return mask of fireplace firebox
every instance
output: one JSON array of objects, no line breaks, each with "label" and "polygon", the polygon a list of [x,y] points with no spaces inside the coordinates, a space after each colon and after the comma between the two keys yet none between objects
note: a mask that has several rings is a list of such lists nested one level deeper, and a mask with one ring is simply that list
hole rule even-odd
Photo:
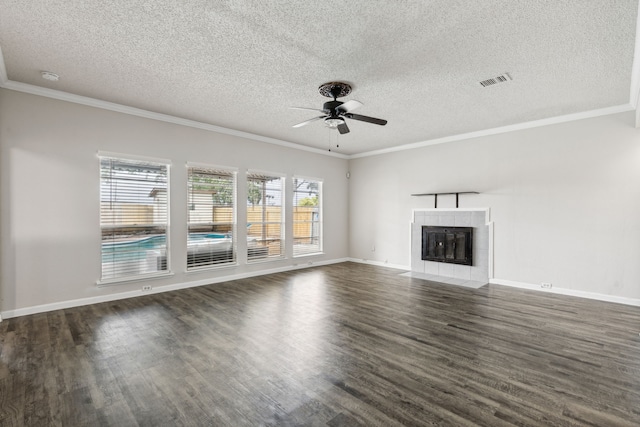
[{"label": "fireplace firebox", "polygon": [[473,265],[472,254],[473,228],[469,227],[424,226],[422,226],[422,260],[467,265]]}]

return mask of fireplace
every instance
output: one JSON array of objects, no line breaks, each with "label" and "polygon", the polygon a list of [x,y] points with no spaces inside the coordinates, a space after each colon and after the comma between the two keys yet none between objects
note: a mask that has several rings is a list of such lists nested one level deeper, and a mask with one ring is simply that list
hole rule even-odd
[{"label": "fireplace", "polygon": [[473,227],[458,227],[436,226],[422,226],[422,260],[473,266],[472,252],[473,234]]},{"label": "fireplace", "polygon": [[[493,233],[493,224],[490,220],[490,208],[439,208],[437,209],[414,209],[411,227],[411,273],[426,280],[443,281],[449,284],[456,280],[460,285],[465,283],[486,284],[493,276],[493,247],[491,237]],[[444,230],[452,232],[453,238],[449,237],[449,243],[456,240],[456,230],[461,229],[470,232],[468,238],[464,236],[464,244],[457,243],[454,251],[452,245],[448,251],[449,258],[447,258],[447,239],[441,240],[442,245],[434,243],[430,254],[427,236],[423,236],[429,229],[445,234]],[[466,265],[459,261],[451,261],[457,258],[468,258]],[[468,257],[460,254],[460,245],[468,252]]]}]

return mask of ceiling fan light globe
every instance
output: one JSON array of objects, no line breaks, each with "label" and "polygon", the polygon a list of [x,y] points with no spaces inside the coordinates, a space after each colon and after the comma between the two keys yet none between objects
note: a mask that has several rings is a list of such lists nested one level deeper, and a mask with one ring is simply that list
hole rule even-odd
[{"label": "ceiling fan light globe", "polygon": [[336,128],[340,125],[345,123],[344,119],[342,118],[328,118],[324,120],[326,126],[330,128]]}]

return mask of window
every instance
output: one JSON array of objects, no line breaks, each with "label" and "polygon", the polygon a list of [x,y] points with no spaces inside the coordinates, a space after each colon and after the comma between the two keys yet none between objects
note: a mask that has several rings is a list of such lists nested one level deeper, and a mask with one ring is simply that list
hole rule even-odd
[{"label": "window", "polygon": [[322,232],[321,197],[322,183],[321,181],[302,178],[293,178],[293,256],[300,256],[318,253],[322,251]]},{"label": "window", "polygon": [[236,246],[234,238],[236,223],[235,205],[236,193],[236,172],[212,167],[187,165],[188,171],[188,230],[187,253],[187,270],[192,270],[197,268],[232,264],[236,263]]},{"label": "window", "polygon": [[115,281],[154,273],[167,272],[168,268],[167,258],[168,238],[168,195],[169,163],[133,160],[104,156],[100,156],[100,223],[102,238],[101,254],[102,258],[102,267],[101,282]]},{"label": "window", "polygon": [[247,210],[247,251],[248,261],[255,261],[270,258],[283,257],[283,239],[284,224],[283,195],[283,177],[255,172],[248,172],[247,177],[247,197],[248,201]]}]

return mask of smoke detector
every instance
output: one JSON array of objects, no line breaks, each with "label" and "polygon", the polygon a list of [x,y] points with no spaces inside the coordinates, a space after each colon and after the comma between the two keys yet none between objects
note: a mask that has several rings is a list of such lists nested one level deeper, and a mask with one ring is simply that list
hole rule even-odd
[{"label": "smoke detector", "polygon": [[58,81],[60,76],[55,73],[47,71],[42,71],[41,74],[42,78],[49,81]]}]

